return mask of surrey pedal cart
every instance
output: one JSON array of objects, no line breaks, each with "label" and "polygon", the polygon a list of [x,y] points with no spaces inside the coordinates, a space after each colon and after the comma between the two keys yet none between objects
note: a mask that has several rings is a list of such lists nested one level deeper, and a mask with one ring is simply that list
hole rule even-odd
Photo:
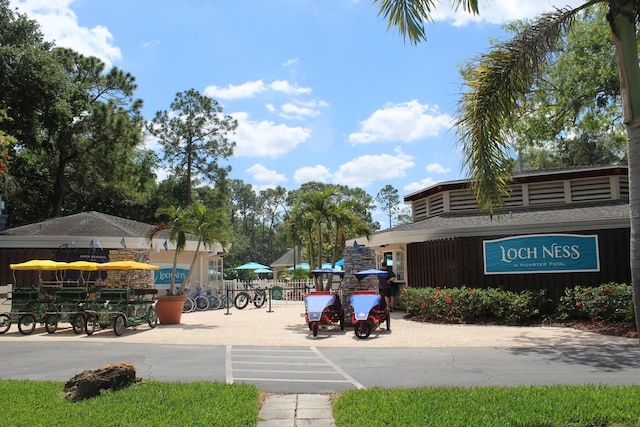
[{"label": "surrey pedal cart", "polygon": [[[342,305],[338,288],[338,292],[328,291],[312,291],[304,296],[305,312],[305,320],[314,337],[317,336],[320,325],[324,325],[339,324],[340,330],[344,330],[344,309]],[[331,275],[335,274],[341,277],[345,276],[343,271],[329,268],[312,270],[312,274],[319,280],[320,276],[327,274]],[[331,280],[328,285],[331,286]]]},{"label": "surrey pedal cart", "polygon": [[[381,323],[386,322],[386,329],[390,332],[390,314],[389,309],[386,305],[384,297],[376,290],[357,290],[350,296],[350,304],[352,312],[352,322],[354,326],[355,335],[360,339],[365,339],[369,337],[372,331],[376,329]],[[370,269],[355,273],[356,278],[360,281],[365,277],[372,275],[385,278],[387,277],[387,271],[375,269]]]},{"label": "surrey pedal cart", "polygon": [[[84,313],[86,317],[85,326],[86,335],[91,335],[99,328],[105,329],[111,326],[116,337],[122,335],[127,327],[135,328],[146,323],[151,329],[158,325],[158,316],[155,306],[157,301],[155,297],[157,290],[144,281],[138,282],[134,270],[158,270],[158,266],[130,260],[100,263],[97,269],[106,270],[110,273],[107,277],[107,286],[95,292],[94,296],[88,303]],[[115,270],[121,272],[116,274],[111,272]]]}]

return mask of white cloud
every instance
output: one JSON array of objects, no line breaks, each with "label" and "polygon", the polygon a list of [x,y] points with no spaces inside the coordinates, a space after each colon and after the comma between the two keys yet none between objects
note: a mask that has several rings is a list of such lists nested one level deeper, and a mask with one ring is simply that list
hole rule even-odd
[{"label": "white cloud", "polygon": [[220,87],[213,85],[207,86],[204,91],[204,95],[218,99],[228,99],[226,100],[237,99],[250,98],[259,93],[270,90],[288,95],[295,95],[308,94],[312,92],[312,88],[307,88],[295,86],[284,80],[278,80],[271,83],[267,84],[262,80],[251,81],[238,85],[229,84],[227,87]]},{"label": "white cloud", "polygon": [[243,112],[239,112],[230,114],[239,121],[235,139],[236,143],[236,147],[233,154],[240,157],[264,157],[277,158],[293,150],[300,144],[310,138],[311,134],[311,130],[303,127],[293,127],[282,124],[276,124],[270,121],[251,121],[248,114]]},{"label": "white cloud", "polygon": [[430,163],[425,166],[425,169],[427,172],[441,174],[449,173],[451,170],[450,168],[446,168],[438,163]]},{"label": "white cloud", "polygon": [[282,65],[286,67],[295,65],[299,63],[299,58],[295,57],[297,58],[292,58],[285,61]]},{"label": "white cloud", "polygon": [[310,88],[298,87],[290,84],[288,81],[283,80],[279,80],[273,82],[269,85],[272,90],[283,93],[289,95],[293,95],[310,94],[313,90]]},{"label": "white cloud", "polygon": [[79,24],[77,15],[71,10],[70,5],[74,0],[25,0],[23,1],[12,1],[12,6],[16,7],[20,13],[28,14],[28,17],[37,21],[46,40],[55,42],[56,46],[70,48],[86,56],[94,56],[100,58],[109,69],[114,63],[122,59],[121,49],[113,44],[114,39],[108,28],[99,25],[92,28],[83,27]]},{"label": "white cloud", "polygon": [[396,149],[396,154],[365,155],[361,156],[341,165],[338,170],[334,175],[333,181],[338,184],[348,185],[354,187],[366,187],[375,181],[379,180],[384,181],[395,178],[407,176],[405,171],[415,166],[412,156],[407,155]]},{"label": "white cloud", "polygon": [[437,106],[431,107],[426,104],[420,104],[416,99],[408,102],[397,104],[386,104],[383,109],[377,110],[367,119],[362,122],[360,131],[352,133],[347,137],[352,144],[392,141],[401,142],[410,142],[430,137],[438,136],[442,131],[450,128],[453,119],[450,115],[440,113]]},{"label": "white cloud", "polygon": [[286,177],[282,174],[275,171],[269,169],[261,164],[257,163],[252,166],[245,171],[250,174],[251,174],[254,180],[265,185],[272,185],[274,186],[278,183],[285,182],[287,181]]},{"label": "white cloud", "polygon": [[479,1],[479,15],[472,15],[463,11],[461,6],[457,12],[445,2],[440,2],[433,12],[432,17],[434,21],[448,21],[457,26],[463,26],[473,22],[484,22],[492,24],[501,24],[518,19],[533,18],[543,13],[554,11],[554,8],[562,8],[567,7],[574,8],[584,4],[584,0],[496,0],[489,2]]},{"label": "white cloud", "polygon": [[332,175],[329,169],[322,165],[318,165],[314,166],[303,167],[298,169],[294,172],[294,181],[299,185],[303,184],[307,182],[315,181],[319,182],[326,183],[330,180]]},{"label": "white cloud", "polygon": [[203,91],[206,96],[218,99],[233,99],[248,98],[252,97],[256,94],[267,90],[267,88],[262,80],[247,82],[240,85],[235,85],[229,84],[225,89],[214,85],[207,86]]},{"label": "white cloud", "polygon": [[281,111],[280,116],[289,119],[303,120],[311,117],[318,116],[321,112],[319,108],[329,106],[328,102],[312,100],[306,101],[295,100],[291,102],[281,105]]}]

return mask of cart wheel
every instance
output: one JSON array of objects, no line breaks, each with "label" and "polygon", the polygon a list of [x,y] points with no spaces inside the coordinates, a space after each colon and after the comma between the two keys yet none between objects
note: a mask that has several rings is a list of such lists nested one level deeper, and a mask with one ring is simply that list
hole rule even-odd
[{"label": "cart wheel", "polygon": [[85,317],[86,317],[84,313],[76,313],[73,318],[72,321],[72,328],[74,333],[77,334],[81,334],[85,329],[86,320]]},{"label": "cart wheel", "polygon": [[387,331],[391,331],[390,326],[390,315],[391,314],[387,313],[386,322],[386,327]]},{"label": "cart wheel", "polygon": [[85,325],[85,332],[88,336],[92,335],[95,332],[96,328],[96,324],[98,323],[98,319],[93,315],[90,314],[86,316]]},{"label": "cart wheel", "polygon": [[235,298],[234,300],[234,304],[237,309],[243,309],[248,305],[249,299],[250,299],[248,294],[244,292],[240,292]]},{"label": "cart wheel", "polygon": [[309,330],[312,330],[312,322],[309,322],[308,325]]},{"label": "cart wheel", "polygon": [[7,314],[2,313],[4,314],[0,314],[0,334],[4,334],[5,333],[10,329],[11,321],[10,316]]},{"label": "cart wheel", "polygon": [[116,336],[120,336],[123,334],[125,327],[125,319],[124,315],[120,314],[117,314],[113,321],[113,329],[114,333]]},{"label": "cart wheel", "polygon": [[339,318],[339,320],[340,330],[343,331],[345,330],[345,325],[344,316],[342,313]]},{"label": "cart wheel", "polygon": [[366,322],[359,322],[354,326],[355,330],[355,335],[360,339],[364,339],[368,338],[372,330],[370,323]]},{"label": "cart wheel", "polygon": [[49,314],[51,315],[46,315],[44,320],[45,326],[45,330],[50,334],[54,334],[57,329],[58,323],[58,319],[57,315],[53,315]]},{"label": "cart wheel", "polygon": [[36,322],[36,317],[32,314],[24,314],[19,317],[18,322],[18,328],[21,334],[25,335],[29,335],[35,330]]},{"label": "cart wheel", "polygon": [[209,299],[204,296],[200,295],[195,298],[196,305],[196,309],[199,311],[203,311],[208,310],[209,306]]},{"label": "cart wheel", "polygon": [[253,303],[256,308],[260,308],[265,304],[266,300],[266,293],[265,293],[261,291],[257,291],[254,298]]},{"label": "cart wheel", "polygon": [[147,321],[150,328],[154,328],[157,326],[158,322],[158,314],[156,309],[153,306],[149,308],[147,315]]},{"label": "cart wheel", "polygon": [[318,330],[319,326],[318,323],[320,322],[314,321],[316,322],[312,322],[312,332],[314,337],[316,337],[318,334]]}]

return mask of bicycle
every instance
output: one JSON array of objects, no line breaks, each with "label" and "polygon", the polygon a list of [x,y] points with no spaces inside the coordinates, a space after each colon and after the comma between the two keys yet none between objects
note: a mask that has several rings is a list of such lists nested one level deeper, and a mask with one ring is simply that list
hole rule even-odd
[{"label": "bicycle", "polygon": [[248,304],[251,300],[256,308],[261,308],[265,304],[267,297],[265,289],[255,288],[250,284],[246,283],[244,291],[240,291],[236,296],[234,300],[234,304],[237,309],[244,309]]},{"label": "bicycle", "polygon": [[207,310],[209,307],[209,299],[204,295],[202,293],[201,289],[197,288],[193,294],[189,294],[185,292],[187,298],[184,303],[182,312],[185,313],[196,311],[196,310],[201,311]]}]

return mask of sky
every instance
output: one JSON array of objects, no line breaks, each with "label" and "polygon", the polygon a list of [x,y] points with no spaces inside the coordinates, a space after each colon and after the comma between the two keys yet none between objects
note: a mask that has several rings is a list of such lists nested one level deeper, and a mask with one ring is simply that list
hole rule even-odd
[{"label": "sky", "polygon": [[[558,8],[583,4],[585,0],[481,0],[479,17],[451,9],[449,0],[440,0],[426,29],[427,41],[416,46],[406,41],[378,15],[378,5],[366,0],[10,0],[10,6],[38,21],[46,40],[104,60],[108,67],[117,67],[134,75],[137,84],[136,97],[144,101],[143,116],[150,121],[157,111],[168,110],[177,93],[193,88],[219,102],[225,113],[237,119],[239,126],[231,138],[237,145],[227,164],[232,168],[230,177],[252,185],[255,191],[281,186],[291,191],[312,180],[361,188],[374,198],[384,186],[391,185],[398,190],[400,198],[443,181],[466,177],[453,124],[462,87],[459,66],[487,51],[491,40],[505,40],[503,25],[511,20],[529,18]],[[388,220],[382,211],[373,215],[386,228]],[[147,147],[158,148],[154,140],[145,140]]]}]

